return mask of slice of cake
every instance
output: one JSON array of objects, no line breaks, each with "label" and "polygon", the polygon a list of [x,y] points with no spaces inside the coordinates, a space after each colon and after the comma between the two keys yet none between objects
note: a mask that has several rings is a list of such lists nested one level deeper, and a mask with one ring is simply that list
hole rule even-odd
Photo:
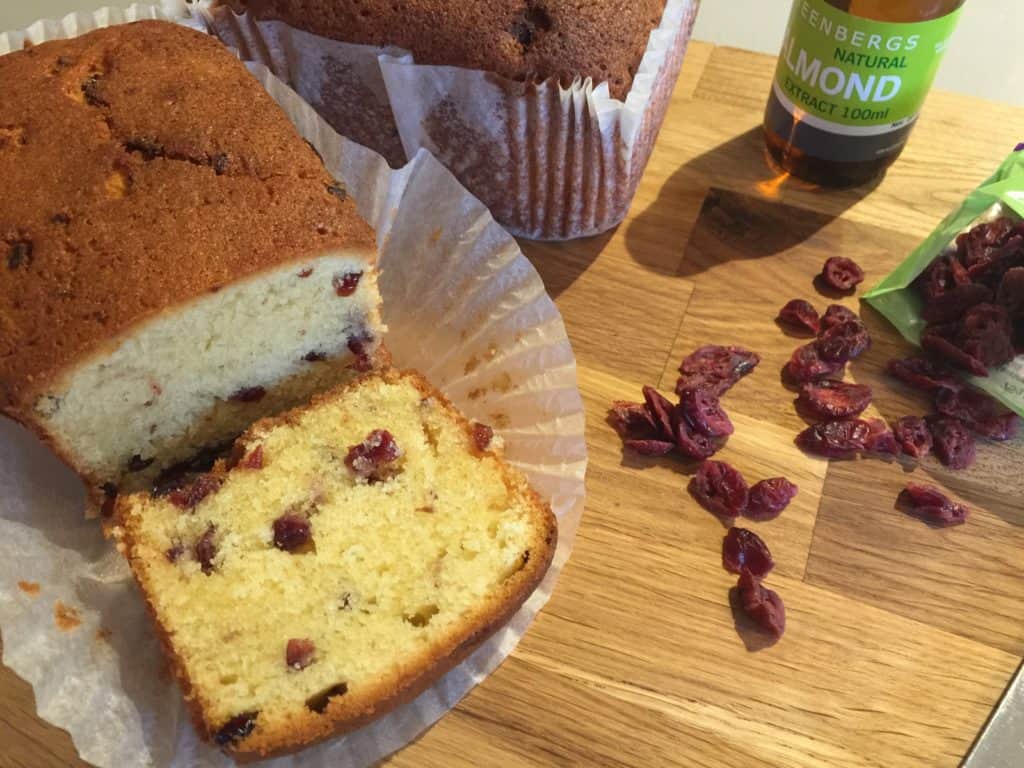
[{"label": "slice of cake", "polygon": [[75,39],[50,42],[0,57],[0,272],[0,410],[33,429],[95,488],[142,488],[167,467],[234,438],[259,417],[285,410],[379,362],[380,321],[373,232],[270,96],[226,48],[206,35],[165,22],[142,22],[95,31]]},{"label": "slice of cake", "polygon": [[239,439],[231,458],[194,482],[163,497],[139,494],[118,498],[114,532],[140,585],[201,734],[236,757],[246,759],[283,753],[358,727],[414,697],[469,654],[518,610],[546,573],[556,544],[556,520],[519,473],[502,459],[488,427],[468,422],[418,375],[386,372],[369,375],[280,417],[259,422]]}]

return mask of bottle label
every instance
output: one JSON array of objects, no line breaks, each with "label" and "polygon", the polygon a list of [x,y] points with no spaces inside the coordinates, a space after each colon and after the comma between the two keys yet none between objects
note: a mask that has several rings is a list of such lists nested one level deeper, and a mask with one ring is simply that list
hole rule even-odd
[{"label": "bottle label", "polygon": [[915,121],[930,88],[962,9],[930,21],[911,23],[881,22],[858,17],[832,7],[824,0],[795,0],[773,86],[775,96],[798,121],[825,132],[850,136],[877,137],[906,129]]}]

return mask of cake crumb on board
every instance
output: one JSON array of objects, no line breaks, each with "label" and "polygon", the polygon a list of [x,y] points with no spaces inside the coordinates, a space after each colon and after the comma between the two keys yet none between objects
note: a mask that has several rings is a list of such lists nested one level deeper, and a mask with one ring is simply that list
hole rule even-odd
[{"label": "cake crumb on board", "polygon": [[65,604],[59,600],[55,602],[54,613],[55,623],[60,630],[66,632],[76,629],[81,623],[81,618],[78,610]]},{"label": "cake crumb on board", "polygon": [[27,595],[34,598],[39,595],[41,588],[39,584],[35,582],[25,581],[18,581],[17,585],[20,590]]}]

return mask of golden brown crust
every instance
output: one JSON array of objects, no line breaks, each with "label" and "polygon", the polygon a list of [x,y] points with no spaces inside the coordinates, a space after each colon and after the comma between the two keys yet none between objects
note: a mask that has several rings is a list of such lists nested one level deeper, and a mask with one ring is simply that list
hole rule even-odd
[{"label": "golden brown crust", "polygon": [[227,0],[238,10],[248,9],[259,18],[281,20],[314,34],[347,42],[383,46],[392,45],[411,51],[417,63],[458,66],[492,72],[513,80],[542,80],[553,77],[568,85],[575,77],[591,77],[597,82],[608,82],[613,97],[625,98],[646,48],[651,31],[660,24],[666,0],[607,0],[583,2],[576,0],[459,0],[408,0],[400,4],[387,0]]},{"label": "golden brown crust", "polygon": [[210,37],[171,23],[146,21],[98,30],[75,39],[50,42],[0,57],[0,174],[5,192],[0,211],[0,322],[0,404],[6,413],[26,422],[33,398],[62,370],[99,349],[146,318],[246,276],[336,248],[373,252],[374,235],[350,202],[330,192],[335,183],[277,105],[237,59]]},{"label": "golden brown crust", "polygon": [[[542,525],[521,569],[507,580],[497,595],[493,596],[485,610],[466,620],[466,628],[460,633],[455,633],[444,642],[422,652],[419,659],[412,660],[396,678],[382,682],[379,686],[333,699],[322,715],[307,711],[288,723],[287,732],[258,730],[228,751],[234,758],[242,763],[291,753],[323,740],[355,730],[412,700],[464,660],[510,620],[541,582],[553,559],[557,543],[557,522],[549,507],[500,456],[499,463],[505,484],[527,496]],[[304,413],[376,378],[386,382],[408,380],[426,397],[433,397],[464,427],[468,440],[472,440],[472,425],[450,402],[417,373],[386,370],[369,374],[332,391],[316,396],[310,404],[256,423],[237,442],[243,445],[277,426],[293,424]],[[147,608],[155,624],[165,651],[180,683],[198,732],[211,740],[216,725],[205,721],[202,703],[195,696],[184,664],[174,651],[173,643],[147,596]],[[126,500],[119,500],[115,516],[118,538],[144,594],[148,595],[146,565],[143,559],[135,556],[135,533]],[[214,471],[222,475],[229,472],[222,462]]]}]

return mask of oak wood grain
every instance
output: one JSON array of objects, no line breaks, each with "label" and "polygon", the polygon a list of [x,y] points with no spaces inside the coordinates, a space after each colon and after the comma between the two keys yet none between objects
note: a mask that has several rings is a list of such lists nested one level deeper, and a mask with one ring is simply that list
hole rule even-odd
[{"label": "oak wood grain", "polygon": [[[605,236],[566,244],[522,244],[560,306],[575,348],[588,419],[588,503],[575,550],[551,602],[508,661],[430,731],[387,761],[396,766],[764,766],[771,768],[956,766],[1014,670],[1024,646],[1024,516],[1020,445],[984,446],[977,469],[954,476],[928,461],[920,469],[871,461],[828,464],[797,452],[791,439],[802,426],[778,371],[800,339],[785,334],[772,319],[785,300],[801,295],[825,306],[810,282],[825,257],[839,250],[861,260],[873,282],[882,276],[1006,155],[1016,141],[1024,110],[946,93],[933,93],[905,156],[874,188],[827,193],[793,181],[780,184],[766,163],[757,129],[775,60],[769,56],[693,43],[661,135],[627,221]],[[800,495],[779,520],[757,525],[779,562],[768,581],[786,600],[790,626],[775,646],[750,651],[737,631],[728,593],[734,581],[719,565],[723,525],[695,504],[685,491],[692,464],[627,456],[604,416],[610,400],[635,399],[646,382],[670,392],[681,356],[703,342],[739,343],[761,352],[765,362],[724,399],[738,430],[721,454],[754,480],[784,473],[800,484]],[[30,688],[0,668],[0,768],[82,766],[67,736],[36,718]],[[876,344],[850,375],[876,387],[876,412],[889,418],[927,408],[920,396],[885,379],[881,366],[907,348],[877,315],[864,312]],[[939,532],[893,511],[893,498],[908,475],[944,484],[975,510],[965,527]]]}]

